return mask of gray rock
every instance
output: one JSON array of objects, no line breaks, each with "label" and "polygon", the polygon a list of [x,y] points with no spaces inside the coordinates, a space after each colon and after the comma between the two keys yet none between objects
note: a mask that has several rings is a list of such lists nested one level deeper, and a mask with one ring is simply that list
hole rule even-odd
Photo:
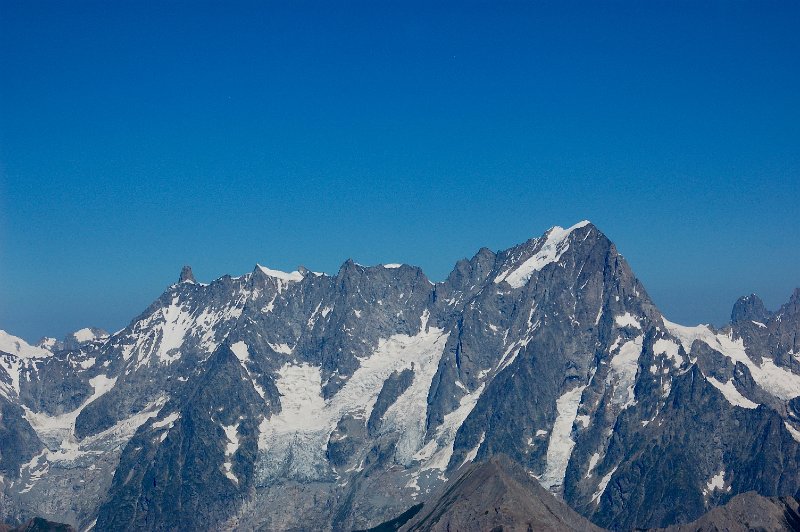
[{"label": "gray rock", "polygon": [[192,270],[191,266],[184,265],[181,271],[178,282],[180,283],[187,282],[195,283],[196,281],[194,276]]},{"label": "gray rock", "polygon": [[697,520],[685,525],[672,526],[662,530],[669,532],[716,532],[720,531],[735,532],[765,531],[778,532],[790,532],[800,530],[800,502],[794,497],[764,497],[752,491],[735,496],[726,504],[710,511]]},{"label": "gray rock", "polygon": [[0,358],[0,399],[8,405],[0,422],[2,483],[0,515],[20,522],[35,515],[85,528],[97,518],[96,529],[193,529],[346,530],[371,528],[426,500],[473,463],[505,454],[554,494],[596,524],[616,529],[684,524],[741,493],[752,489],[765,496],[792,496],[800,487],[797,452],[800,435],[800,404],[793,394],[800,382],[800,291],[776,312],[768,312],[753,296],[739,301],[726,328],[681,328],[665,320],[612,242],[592,224],[584,223],[567,230],[558,229],[502,252],[481,249],[472,259],[459,261],[444,283],[431,283],[420,269],[409,265],[363,266],[347,260],[333,277],[301,269],[288,275],[258,266],[250,273],[199,284],[186,272],[126,328],[111,336],[79,343],[43,359]]},{"label": "gray rock", "polygon": [[500,454],[487,462],[468,465],[460,476],[442,487],[441,492],[431,498],[411,520],[399,529],[404,532],[427,531],[530,531],[600,531],[595,526],[539,485],[522,467]]}]

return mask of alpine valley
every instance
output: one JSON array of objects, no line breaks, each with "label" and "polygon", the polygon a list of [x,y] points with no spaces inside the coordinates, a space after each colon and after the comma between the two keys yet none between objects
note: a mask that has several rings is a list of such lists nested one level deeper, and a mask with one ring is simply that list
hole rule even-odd
[{"label": "alpine valley", "polygon": [[[334,276],[305,270],[286,273],[258,266],[250,273],[199,284],[189,269],[125,329],[112,334],[88,327],[61,341],[46,339],[34,345],[0,331],[0,522],[19,523],[38,517],[87,530],[367,530],[416,509],[408,529],[457,529],[471,511],[484,526],[504,525],[464,501],[494,501],[498,492],[534,494],[508,498],[520,512],[529,508],[556,529],[626,529],[682,526],[706,515],[730,521],[752,500],[775,510],[778,522],[800,488],[800,289],[774,313],[753,295],[737,300],[727,327],[677,325],[664,318],[613,243],[590,222],[553,228],[540,237],[498,253],[483,248],[469,260],[460,260],[446,280],[434,283],[417,267],[395,264],[366,267],[348,260]],[[433,527],[443,515],[453,527]]]}]

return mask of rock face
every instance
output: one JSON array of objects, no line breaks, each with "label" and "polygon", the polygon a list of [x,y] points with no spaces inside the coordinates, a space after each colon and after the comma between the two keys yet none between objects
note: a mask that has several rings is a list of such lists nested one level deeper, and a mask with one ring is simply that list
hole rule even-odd
[{"label": "rock face", "polygon": [[484,463],[466,465],[464,473],[444,486],[440,494],[425,504],[419,512],[399,530],[406,532],[441,531],[459,530],[465,532],[473,531],[477,532],[493,530],[507,532],[536,530],[541,531],[573,531],[588,532],[601,530],[573,510],[565,503],[546,490],[521,467],[500,454]]},{"label": "rock face", "polygon": [[196,282],[195,278],[193,274],[191,266],[185,265],[182,269],[179,278],[179,283],[185,282],[189,282],[193,283]]},{"label": "rock face", "polygon": [[800,530],[800,503],[795,497],[763,497],[754,492],[749,492],[733,497],[726,505],[713,509],[699,519],[688,524],[669,527],[663,530],[667,532],[715,532],[719,531],[738,532],[760,531],[781,532],[792,532]]},{"label": "rock face", "polygon": [[514,248],[496,253],[482,248],[472,259],[459,261],[445,282],[431,283],[419,268],[406,265],[363,266],[347,260],[335,276],[305,270],[288,273],[258,266],[249,274],[199,284],[186,272],[124,330],[56,351],[21,343],[3,332],[0,359],[0,517],[17,523],[37,515],[83,528],[96,521],[95,530],[205,528],[353,530],[374,527],[426,499],[467,464],[504,453],[575,510],[599,526],[623,530],[687,523],[742,492],[755,491],[765,496],[794,495],[800,486],[800,291],[774,313],[753,299],[738,302],[730,325],[721,330],[673,324],[663,317],[612,242],[591,223],[583,222],[567,229],[555,228]]}]

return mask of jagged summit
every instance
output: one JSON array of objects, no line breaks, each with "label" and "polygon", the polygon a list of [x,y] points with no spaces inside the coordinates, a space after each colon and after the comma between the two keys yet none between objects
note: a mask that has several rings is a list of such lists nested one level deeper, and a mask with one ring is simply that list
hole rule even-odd
[{"label": "jagged summit", "polygon": [[466,532],[476,532],[494,530],[523,531],[600,532],[600,528],[595,526],[563,502],[542,488],[519,464],[501,454],[483,462],[466,466],[459,476],[446,484],[432,496],[411,520],[400,528],[400,532],[442,532],[454,530]]},{"label": "jagged summit", "polygon": [[[531,239],[508,250],[500,252],[508,256],[524,255],[537,246],[539,253],[534,257],[523,257],[529,259],[527,264],[520,265],[516,272],[506,271],[497,276],[496,282],[499,283],[505,280],[515,288],[523,286],[532,273],[541,269],[549,263],[557,262],[562,254],[568,247],[568,239],[574,231],[586,228],[587,233],[594,229],[601,238],[608,239],[590,221],[584,220],[565,229],[559,226],[553,226],[542,235]],[[301,265],[296,271],[289,272],[273,269],[257,263],[253,271],[285,282],[297,282],[311,274],[318,277],[326,274],[312,271]],[[405,263],[389,263],[372,266],[366,266],[348,258],[340,266],[339,273],[361,269],[381,268],[391,270],[406,267],[421,271],[421,268]],[[495,259],[497,253],[483,246],[471,260],[484,262]],[[191,267],[187,265],[183,267],[178,281],[196,283]],[[239,279],[228,274],[222,277]],[[455,266],[457,270],[461,261]]]},{"label": "jagged summit", "polygon": [[767,310],[762,300],[755,294],[750,295],[739,298],[735,303],[731,313],[731,322],[735,323],[749,321],[764,322],[768,320],[771,313]]},{"label": "jagged summit", "polygon": [[445,281],[432,284],[418,267],[391,264],[366,267],[347,260],[336,275],[280,271],[260,266],[239,277],[225,276],[207,285],[186,281],[171,286],[123,330],[43,359],[0,354],[0,476],[3,515],[27,516],[46,508],[50,519],[98,529],[294,529],[349,530],[374,526],[409,509],[471,464],[503,452],[526,474],[597,525],[623,530],[688,522],[745,490],[770,496],[792,494],[800,488],[800,299],[795,297],[763,321],[757,300],[742,301],[734,314],[743,319],[722,329],[680,326],[665,320],[612,242],[592,224],[582,222],[495,253],[483,247],[470,259],[459,260]]},{"label": "jagged summit", "polygon": [[[547,265],[558,261],[563,253],[569,248],[569,241],[573,231],[590,226],[590,222],[582,221],[566,229],[559,226],[555,226],[548,230],[544,236],[530,241],[533,245],[533,253],[527,252],[521,259],[514,259],[511,267],[506,269],[494,279],[495,283],[506,282],[514,288],[519,288],[525,285],[534,273],[541,270]],[[586,231],[587,235],[591,228]]]},{"label": "jagged summit", "polygon": [[304,274],[301,271],[285,272],[278,270],[271,269],[267,267],[257,264],[256,269],[262,273],[270,277],[284,281],[291,282],[295,282],[300,281],[304,278]]},{"label": "jagged summit", "polygon": [[191,266],[187,265],[184,265],[180,273],[179,279],[179,283],[187,282],[194,283],[196,282],[195,278],[193,274]]},{"label": "jagged summit", "polygon": [[21,358],[36,358],[47,357],[52,355],[51,351],[44,347],[38,345],[34,346],[29,344],[23,339],[10,334],[3,330],[0,330],[0,351],[14,355]]}]

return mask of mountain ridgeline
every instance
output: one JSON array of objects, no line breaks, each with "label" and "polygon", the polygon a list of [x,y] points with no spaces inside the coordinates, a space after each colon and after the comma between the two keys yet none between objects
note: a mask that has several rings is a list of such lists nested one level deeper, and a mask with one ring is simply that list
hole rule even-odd
[{"label": "mountain ridgeline", "polygon": [[[471,466],[503,454],[513,465],[503,484],[522,486],[532,480],[558,498],[545,504],[572,524],[584,518],[602,528],[626,530],[686,524],[747,491],[771,498],[796,495],[800,480],[800,291],[773,313],[754,295],[739,299],[725,328],[679,326],[663,317],[612,242],[590,222],[582,222],[566,229],[555,227],[539,237],[497,254],[484,248],[469,260],[460,260],[445,281],[433,284],[418,267],[392,264],[366,267],[347,260],[335,276],[305,270],[287,273],[258,266],[251,273],[201,284],[186,267],[178,280],[124,329],[111,335],[88,328],[69,345],[46,339],[36,346],[0,332],[0,522],[23,522],[35,516],[94,530],[241,529],[288,530],[367,530],[426,502]],[[423,519],[428,507],[412,518]]]}]

